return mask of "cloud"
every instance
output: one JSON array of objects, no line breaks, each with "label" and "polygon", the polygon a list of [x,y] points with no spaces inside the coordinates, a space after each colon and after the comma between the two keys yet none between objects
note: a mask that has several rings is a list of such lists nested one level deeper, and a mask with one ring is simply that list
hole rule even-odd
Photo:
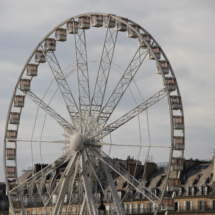
[{"label": "cloud", "polygon": [[[184,107],[186,132],[186,147],[185,154],[187,158],[210,158],[213,146],[213,133],[215,112],[213,108],[215,104],[214,83],[215,76],[214,69],[215,43],[214,39],[215,29],[213,24],[215,20],[214,9],[215,5],[214,1],[203,2],[199,0],[194,3],[183,0],[179,2],[167,0],[150,2],[141,0],[125,1],[99,1],[92,0],[86,1],[54,0],[56,1],[46,0],[42,4],[35,0],[30,1],[22,0],[18,2],[10,0],[0,3],[0,25],[1,29],[0,40],[0,65],[1,77],[0,92],[1,100],[0,127],[1,131],[0,136],[3,141],[5,121],[12,93],[19,75],[28,57],[39,42],[50,30],[63,21],[78,14],[95,11],[114,14],[126,17],[138,23],[144,28],[158,41],[171,63],[178,81]],[[164,143],[169,141],[169,117],[166,99],[149,109],[150,130],[153,143]],[[142,94],[147,98],[162,88],[162,81],[160,76],[156,74],[154,62],[147,60],[137,76],[136,81]],[[128,40],[125,33],[120,32],[119,35],[114,58],[114,63],[125,69],[137,47],[137,39]],[[113,136],[114,141],[124,143],[139,142],[137,119],[133,119],[130,123],[120,128]],[[20,130],[24,138],[30,138],[37,108],[28,100],[23,111],[23,116]],[[38,76],[32,83],[32,88],[41,98],[53,78],[47,65],[40,65]],[[57,50],[59,59],[63,68],[74,62],[75,56],[72,34],[66,43],[57,43]],[[105,29],[92,29],[86,32],[90,59],[99,59],[103,40],[100,33],[92,35],[91,32],[101,32]],[[117,118],[133,107],[135,103],[129,91],[124,97],[112,117],[113,120]],[[45,128],[44,138],[61,138],[62,131],[49,116]],[[65,106],[59,92],[51,104],[54,109],[64,117],[69,120]],[[19,155],[20,159],[19,170],[25,165],[31,165],[29,153],[25,158],[21,159],[31,149],[22,146]],[[137,155],[137,150],[123,149],[123,154],[117,147],[113,152],[112,156],[121,156],[125,159],[127,155]],[[112,70],[111,76],[113,80],[107,88],[107,93],[111,93],[120,76],[118,72],[123,70]],[[35,133],[39,139],[44,113],[40,110]],[[68,79],[75,96],[77,96],[77,78],[75,74]],[[143,130],[142,137],[144,142],[148,142],[146,119],[141,114]],[[156,162],[164,162],[162,158],[167,151],[160,153],[154,149],[152,153]],[[94,80],[98,69],[98,64],[90,66],[90,74]],[[138,102],[142,99],[133,84],[131,88]],[[48,103],[56,87],[56,83],[50,90],[45,101]],[[60,153],[60,146],[53,146],[54,158]],[[49,147],[45,146],[43,155],[48,156],[47,151]],[[192,153],[194,147],[199,150],[194,157]],[[141,159],[143,162],[146,151],[142,151]],[[35,144],[35,153],[39,156],[38,152],[39,148]],[[46,161],[52,162],[49,156]],[[133,134],[126,137],[127,132]],[[3,149],[3,143],[1,143],[0,148]],[[0,165],[0,172],[4,168]]]}]

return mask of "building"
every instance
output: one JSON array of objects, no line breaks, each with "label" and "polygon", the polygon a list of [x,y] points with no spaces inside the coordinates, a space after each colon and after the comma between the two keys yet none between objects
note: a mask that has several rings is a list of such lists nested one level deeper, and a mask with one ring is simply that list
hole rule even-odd
[{"label": "building", "polygon": [[[184,169],[181,174],[180,180],[168,183],[165,197],[167,200],[172,190],[177,191],[173,202],[171,203],[173,207],[169,212],[169,214],[197,214],[215,214],[215,158],[209,161],[191,160],[184,160]],[[118,163],[125,168],[126,168],[129,173],[133,175],[135,171],[135,178],[143,185],[153,192],[156,196],[160,196],[163,189],[167,172],[167,164],[157,164],[152,162],[148,162],[143,165],[139,162],[129,157],[127,160],[113,159]],[[132,189],[125,179],[113,175],[116,188],[119,196],[124,204],[124,208],[127,214],[153,214],[155,208],[153,204],[143,195]],[[43,205],[40,197],[38,194],[38,188],[31,186],[28,188],[24,188],[23,197],[24,207],[29,215],[39,214]],[[48,198],[45,193],[54,188],[58,182],[67,164],[65,164],[52,174],[51,174],[46,177],[46,186],[40,189],[43,194],[43,198]],[[107,191],[105,194],[104,202],[107,212],[111,209],[107,206],[107,201],[112,199],[112,193]],[[71,214],[78,214],[77,211],[82,200],[80,197],[75,203],[76,205],[71,208]],[[19,179],[20,183],[31,177],[32,171],[26,171]],[[68,195],[64,201],[64,206],[61,213],[63,213],[67,210],[68,202]],[[171,171],[170,178],[174,180],[176,172]],[[39,171],[41,165],[37,164],[34,169],[35,172]],[[43,211],[42,215],[46,215],[46,211]],[[164,214],[161,209],[159,214]],[[102,197],[98,194],[98,198]],[[54,202],[54,195],[52,200]],[[144,177],[142,176],[145,171]]]},{"label": "building", "polygon": [[9,213],[9,203],[8,198],[6,194],[6,188],[5,183],[1,182],[0,183],[0,215],[8,215]]}]

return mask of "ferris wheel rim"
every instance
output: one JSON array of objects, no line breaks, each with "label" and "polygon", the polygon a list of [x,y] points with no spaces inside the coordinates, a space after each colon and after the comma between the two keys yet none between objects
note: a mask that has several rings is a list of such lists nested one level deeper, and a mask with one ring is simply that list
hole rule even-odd
[{"label": "ferris wheel rim", "polygon": [[[100,15],[108,15],[123,22],[123,20],[111,14],[99,13],[87,13],[79,15],[78,15],[66,20],[57,26],[44,37],[41,41],[36,47],[28,59],[19,77],[15,88],[13,93],[9,107],[8,112],[5,130],[4,145],[4,161],[5,165],[4,165],[6,168],[6,160],[5,156],[6,144],[7,140],[6,139],[6,133],[8,129],[9,119],[10,110],[12,109],[12,106],[17,89],[18,86],[23,75],[25,71],[27,66],[33,57],[35,53],[38,49],[41,44],[56,30],[65,24],[69,21],[74,20],[72,19],[78,18],[83,16]],[[172,131],[171,132],[171,142],[172,148],[170,153],[169,162],[170,162],[169,166],[169,170],[168,177],[169,177],[171,162],[173,155],[173,138],[174,136],[173,131]],[[172,109],[170,108],[170,110],[171,130],[172,130],[173,130],[173,116]],[[170,97],[170,93],[168,92],[167,94],[169,107],[172,107],[171,106]],[[131,26],[129,26],[131,24],[125,23],[128,26],[133,29],[136,33],[140,35],[140,33],[136,31],[137,30]],[[167,58],[161,47],[161,51],[164,58],[166,60],[170,63]],[[173,77],[175,77],[175,76],[172,68],[170,64],[170,71]],[[179,89],[178,84],[177,85],[177,93],[180,97],[180,93]],[[149,33],[139,25],[138,25],[145,33]],[[156,45],[160,47],[158,43],[156,42],[154,38],[153,37],[153,41],[154,41]],[[183,103],[181,108],[182,112],[182,116],[184,116],[183,111]],[[134,24],[136,24],[136,23],[130,20],[127,20],[130,22]],[[147,44],[149,50],[151,50],[151,49],[150,45]],[[5,178],[7,179],[6,174],[7,176],[6,170],[5,168]],[[158,64],[158,60],[155,56],[155,60]],[[164,74],[162,74],[162,77],[164,81]],[[7,188],[8,187],[8,183],[6,179]],[[18,180],[17,176],[17,172],[16,175],[16,180]],[[183,137],[185,137],[185,135],[183,132]],[[183,156],[183,150],[182,152],[182,158]]]}]

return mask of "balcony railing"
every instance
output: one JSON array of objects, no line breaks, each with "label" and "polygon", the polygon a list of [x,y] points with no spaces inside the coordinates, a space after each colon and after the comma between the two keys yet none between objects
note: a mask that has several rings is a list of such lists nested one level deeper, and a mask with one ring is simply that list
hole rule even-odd
[{"label": "balcony railing", "polygon": [[187,206],[189,207],[185,206],[181,206],[177,208],[179,209],[174,211],[180,211],[178,212],[183,211],[181,212],[186,211],[215,211],[215,205],[213,206],[201,205],[197,205],[199,206]]},{"label": "balcony railing", "polygon": [[[43,207],[44,205],[45,204],[41,201],[37,201],[33,202],[23,202],[23,206],[26,207]],[[74,202],[74,200],[70,202],[73,204],[81,204],[81,201],[75,200]],[[68,205],[69,201],[69,200],[65,201],[64,200],[64,205]],[[53,205],[53,202],[51,201],[46,205],[51,206]]]},{"label": "balcony railing", "polygon": [[[146,215],[150,215],[154,214],[155,210],[154,212],[154,208],[137,208],[133,209],[125,209],[126,215],[130,215],[128,214],[135,215],[141,215],[139,214],[143,215],[142,214]],[[161,213],[161,211],[157,213],[159,214],[157,215],[163,215],[166,213],[162,211]]]},{"label": "balcony railing", "polygon": [[0,205],[0,210],[9,210],[9,206],[7,205]]},{"label": "balcony railing", "polygon": [[[43,202],[41,201],[37,201],[33,202],[23,202],[23,206],[26,207],[33,207],[37,206],[40,207],[44,206]],[[50,205],[49,203],[48,205]]]}]

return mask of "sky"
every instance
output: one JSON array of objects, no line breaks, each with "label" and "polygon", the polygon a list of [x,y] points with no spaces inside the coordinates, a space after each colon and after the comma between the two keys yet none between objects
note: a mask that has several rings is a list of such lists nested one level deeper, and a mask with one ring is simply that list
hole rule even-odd
[{"label": "sky", "polygon": [[[1,102],[0,123],[0,157],[3,158],[3,150],[5,123],[9,105],[13,91],[20,73],[30,54],[42,38],[57,25],[67,19],[76,15],[91,12],[109,13],[128,18],[136,22],[149,32],[161,46],[170,61],[177,78],[182,98],[185,118],[185,132],[186,140],[185,159],[211,159],[215,148],[214,143],[215,113],[215,94],[214,90],[215,70],[215,42],[214,38],[215,32],[215,2],[211,0],[204,1],[198,0],[182,1],[160,0],[149,1],[143,0],[105,1],[85,0],[46,0],[42,2],[34,0],[22,0],[16,1],[9,0],[0,2],[0,93]],[[159,105],[149,110],[149,120],[152,141],[158,143],[168,141],[169,123],[167,105],[163,100]],[[116,58],[117,65],[123,67],[125,61],[129,59],[137,46],[137,41],[131,38],[128,44],[120,31],[117,43]],[[36,106],[28,100],[22,115],[20,130],[20,137],[30,138],[35,118]],[[115,142],[126,143],[138,141],[137,123],[132,121],[130,125],[120,128],[118,133],[113,137]],[[92,33],[88,33],[87,41],[92,51],[89,55],[91,60],[97,60],[99,55],[104,34],[101,29],[92,29]],[[137,80],[142,90],[150,95],[161,89],[161,85],[157,86],[158,77],[155,73],[150,76],[147,72],[144,84],[145,89],[141,87],[141,76],[137,76]],[[52,78],[43,64],[44,72],[35,79],[33,88],[41,97]],[[18,150],[19,166],[19,172],[31,165],[30,146],[22,145]],[[59,45],[58,55],[64,69],[68,64],[69,59],[74,56],[70,52],[70,46],[63,43]],[[59,129],[48,116],[45,138],[51,140],[60,140],[61,136],[56,135]],[[112,119],[122,115],[124,109],[130,110],[133,106],[131,95],[127,94]],[[44,147],[44,156],[58,156],[55,150],[59,152],[62,146],[53,145],[51,151],[50,145]],[[66,110],[60,102],[60,94],[56,94],[56,98],[53,103],[62,116],[66,118]],[[38,115],[38,123],[35,130],[38,140],[43,123],[44,114],[42,110]],[[164,162],[164,154],[155,150],[151,152],[154,162]],[[116,149],[111,156],[125,158],[130,151],[125,148],[122,154],[120,149]],[[120,77],[118,73],[114,73],[112,85],[106,90],[110,92],[115,80]],[[39,146],[34,144],[35,153],[39,156]],[[0,172],[3,172],[3,159],[0,159]],[[128,132],[134,133],[128,139],[123,136]],[[57,86],[52,87],[47,103]],[[96,66],[91,62],[89,69],[95,70]],[[150,63],[146,63],[146,69],[154,68]],[[74,87],[78,82],[71,78],[71,83]],[[138,151],[130,153],[137,159]],[[147,132],[143,133],[142,139],[147,139]],[[145,131],[147,131],[146,124],[143,125]],[[142,152],[143,160],[146,152]],[[0,181],[4,180],[2,173]],[[144,121],[147,116],[142,116]],[[138,94],[133,87],[135,94]]]}]

